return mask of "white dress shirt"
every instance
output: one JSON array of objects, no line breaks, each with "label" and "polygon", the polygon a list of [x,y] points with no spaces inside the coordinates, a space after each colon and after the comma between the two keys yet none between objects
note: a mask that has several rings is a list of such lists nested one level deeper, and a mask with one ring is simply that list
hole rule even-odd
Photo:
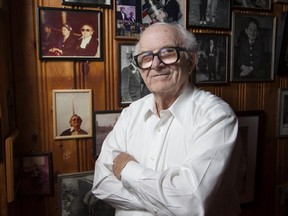
[{"label": "white dress shirt", "polygon": [[[238,129],[238,121],[232,109],[221,99],[216,96],[188,85],[169,109],[161,111],[160,118],[157,114],[153,94],[147,96],[134,102],[124,109],[114,128],[104,141],[100,156],[96,162],[93,188],[92,192],[99,198],[113,205],[116,209],[116,216],[144,216],[159,215],[168,216],[173,215],[184,216],[233,216],[239,214],[239,205],[237,193],[234,189],[234,183],[237,171],[240,152],[235,146]],[[112,163],[118,152],[126,152],[134,156],[138,162],[129,162],[121,172],[121,181],[117,180],[112,171]]]}]

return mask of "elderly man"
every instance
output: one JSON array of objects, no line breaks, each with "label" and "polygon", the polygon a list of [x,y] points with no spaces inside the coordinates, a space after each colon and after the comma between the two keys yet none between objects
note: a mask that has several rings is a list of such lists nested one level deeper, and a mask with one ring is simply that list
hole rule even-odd
[{"label": "elderly man", "polygon": [[144,81],[152,93],[143,98],[132,103],[124,109],[114,128],[104,142],[100,155],[95,164],[95,173],[92,191],[96,197],[105,201],[115,207],[117,216],[150,216],[154,215],[173,216],[205,216],[234,216],[239,214],[239,206],[237,194],[234,188],[240,154],[236,140],[238,129],[237,117],[227,103],[210,93],[198,89],[190,84],[188,79],[197,61],[197,45],[195,37],[180,25],[164,23],[156,23],[147,28],[143,33],[139,42],[136,46],[134,58]]}]

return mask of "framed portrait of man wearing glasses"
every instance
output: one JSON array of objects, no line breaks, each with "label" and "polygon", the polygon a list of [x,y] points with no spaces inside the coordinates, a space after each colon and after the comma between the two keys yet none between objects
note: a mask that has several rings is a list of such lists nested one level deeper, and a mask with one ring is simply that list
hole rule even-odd
[{"label": "framed portrait of man wearing glasses", "polygon": [[59,90],[52,90],[53,102],[54,139],[66,139],[87,138],[92,137],[92,89],[78,89],[68,90],[63,89]]},{"label": "framed portrait of man wearing glasses", "polygon": [[38,14],[39,56],[40,60],[80,60],[88,60],[93,61],[102,60],[103,55],[102,38],[102,12],[94,10],[82,10],[62,8],[38,7]]}]

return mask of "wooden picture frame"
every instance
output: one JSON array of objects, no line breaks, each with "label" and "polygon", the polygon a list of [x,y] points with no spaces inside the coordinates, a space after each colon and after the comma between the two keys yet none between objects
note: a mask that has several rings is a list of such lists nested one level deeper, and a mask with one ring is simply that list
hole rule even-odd
[{"label": "wooden picture frame", "polygon": [[[233,14],[231,51],[232,57],[231,71],[230,80],[236,82],[262,82],[273,81],[274,77],[275,42],[276,30],[276,16],[270,15],[258,15],[234,12]],[[249,37],[253,39],[254,43],[250,43]],[[256,29],[258,29],[256,34],[252,32]]]},{"label": "wooden picture frame", "polygon": [[260,135],[262,128],[261,129],[263,119],[264,111],[240,111],[236,113],[238,118],[239,132],[240,138],[242,145],[242,154],[238,179],[239,180],[240,198],[240,203],[243,205],[254,203],[256,199],[257,184],[256,186],[257,178],[257,166],[258,150],[260,142]]},{"label": "wooden picture frame", "polygon": [[122,110],[111,110],[109,111],[96,111],[95,110],[93,118],[94,117],[93,121],[94,125],[94,131],[93,142],[94,140],[93,149],[93,154],[96,159],[99,155],[101,151],[102,145],[105,139],[110,132],[111,132],[117,121],[120,116]]},{"label": "wooden picture frame", "polygon": [[198,61],[196,66],[192,74],[192,79],[196,85],[209,84],[227,84],[229,79],[229,72],[228,74],[229,67],[230,49],[229,44],[230,40],[229,39],[229,35],[221,34],[223,35],[217,34],[207,34],[195,33],[195,36],[198,42],[198,49],[197,53],[198,57]]},{"label": "wooden picture frame", "polygon": [[[69,139],[84,138],[88,138],[92,137],[92,89],[62,89],[60,90],[52,90],[53,102],[53,112],[54,134],[54,139]],[[81,129],[78,134],[74,134],[72,130],[72,124],[75,124],[76,121],[81,121],[77,123],[80,123]],[[75,117],[78,119],[73,119]]]},{"label": "wooden picture frame", "polygon": [[263,11],[270,11],[272,10],[272,6],[273,0],[232,0],[233,2],[233,8],[238,9],[246,10]]},{"label": "wooden picture frame", "polygon": [[114,208],[102,201],[96,198],[94,194],[92,194],[91,190],[93,185],[94,171],[87,171],[85,172],[71,173],[65,174],[61,174],[57,176],[57,180],[59,187],[59,195],[60,199],[59,202],[60,216],[74,215],[81,216],[86,216],[91,214],[95,215],[108,216],[114,216],[115,212]]},{"label": "wooden picture frame", "polygon": [[[38,16],[39,56],[40,60],[60,60],[99,61],[103,59],[102,18],[102,12],[94,10],[85,10],[61,8],[45,7],[38,7],[37,10]],[[82,41],[82,37],[86,39],[85,41]],[[66,37],[65,42],[63,42]]]},{"label": "wooden picture frame", "polygon": [[[116,37],[128,37],[137,38],[144,31],[146,27],[156,22],[162,21],[167,22],[177,22],[185,27],[186,25],[186,1],[180,0],[171,0],[165,5],[160,1],[151,1],[147,3],[143,0],[139,1],[131,0],[127,0],[125,1],[116,1],[115,20],[116,18]],[[134,18],[129,18],[130,13],[132,13]]]},{"label": "wooden picture frame", "polygon": [[118,46],[119,60],[118,58],[119,72],[119,102],[120,106],[126,106],[130,104],[130,103],[139,99],[145,96],[150,93],[140,74],[139,70],[136,66],[133,57],[133,53],[135,49],[135,43],[119,43]]},{"label": "wooden picture frame", "polygon": [[278,124],[277,131],[278,137],[287,137],[288,135],[288,88],[279,88],[278,91]]},{"label": "wooden picture frame", "polygon": [[282,12],[279,25],[279,29],[277,37],[276,55],[275,72],[279,75],[283,75],[287,74],[288,68],[288,22],[288,12]]},{"label": "wooden picture frame", "polygon": [[75,6],[92,7],[108,8],[111,9],[112,7],[112,1],[114,0],[62,0],[62,5],[71,5]]},{"label": "wooden picture frame", "polygon": [[49,195],[53,194],[53,179],[52,156],[51,152],[37,152],[21,156],[21,170],[20,183],[18,191],[18,195],[21,197],[30,196],[40,196]]},{"label": "wooden picture frame", "polygon": [[19,145],[19,132],[18,130],[14,130],[9,134],[5,140],[5,159],[6,179],[6,187],[7,199],[7,203],[10,203],[14,201],[16,197],[17,191],[19,187],[20,181],[20,168],[21,170],[20,164],[19,153],[16,147]]},{"label": "wooden picture frame", "polygon": [[[187,13],[187,26],[189,27],[209,29],[216,29],[229,30],[231,26],[231,5],[230,1],[209,1],[208,0],[207,4],[203,4],[203,7],[200,6],[201,1],[195,0],[189,0],[188,2]],[[212,3],[216,2],[216,4]],[[211,2],[211,4],[208,3]]]}]

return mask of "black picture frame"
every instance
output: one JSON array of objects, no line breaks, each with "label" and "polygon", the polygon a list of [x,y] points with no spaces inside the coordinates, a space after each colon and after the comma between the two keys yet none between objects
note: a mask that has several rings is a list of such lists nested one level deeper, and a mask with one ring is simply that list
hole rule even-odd
[{"label": "black picture frame", "polygon": [[107,216],[114,216],[115,212],[115,209],[103,201],[98,199],[94,195],[91,190],[93,185],[94,171],[86,171],[84,172],[71,173],[63,174],[59,174],[57,177],[58,186],[59,190],[59,207],[61,216],[73,215],[82,216],[92,215]]},{"label": "black picture frame", "polygon": [[93,117],[93,126],[94,130],[93,143],[93,154],[94,158],[98,157],[101,151],[102,145],[104,141],[107,136],[112,130],[117,121],[120,116],[122,110],[110,110],[108,111],[95,111]]},{"label": "black picture frame", "polygon": [[122,43],[118,43],[118,63],[119,69],[118,67],[119,73],[119,106],[127,106],[132,102],[137,100],[145,96],[150,93],[140,74],[139,70],[136,66],[133,57],[133,51],[134,53],[136,43],[120,42]]},{"label": "black picture frame", "polygon": [[[63,60],[86,61],[99,61],[103,60],[102,12],[95,10],[86,10],[62,8],[44,7],[37,7],[38,23],[38,34],[39,40],[38,47],[40,60]],[[87,41],[82,41],[82,35],[86,35]],[[63,42],[64,35],[69,34],[69,37]],[[45,36],[49,34],[49,37]],[[91,33],[92,35],[90,40]]]},{"label": "black picture frame", "polygon": [[288,68],[288,22],[288,12],[282,12],[281,17],[279,23],[279,28],[277,36],[276,56],[275,65],[275,72],[279,75],[283,75],[287,74]]},{"label": "black picture frame", "polygon": [[[232,33],[231,52],[232,56],[231,63],[231,71],[230,80],[233,82],[266,82],[273,81],[274,77],[275,46],[276,28],[276,16],[272,15],[265,15],[245,13],[233,12],[232,19],[233,17],[232,26]],[[253,29],[257,28],[258,23],[258,33],[254,43],[253,42],[251,46],[246,33],[248,29],[247,26],[252,26]]]},{"label": "black picture frame", "polygon": [[19,197],[35,196],[43,196],[52,195],[54,187],[53,177],[52,156],[52,152],[35,152],[21,156],[21,167],[20,182],[18,192]]},{"label": "black picture frame", "polygon": [[239,135],[240,141],[242,144],[242,153],[239,172],[237,177],[238,181],[239,195],[240,202],[242,206],[249,205],[255,203],[257,196],[257,183],[260,179],[257,179],[258,167],[258,161],[260,148],[259,144],[261,143],[260,136],[263,129],[264,111],[262,110],[254,110],[252,111],[240,111],[236,112],[238,119]]},{"label": "black picture frame", "polygon": [[272,0],[232,0],[233,2],[232,7],[236,9],[248,10],[259,11],[271,11],[272,9]]},{"label": "black picture frame", "polygon": [[278,91],[278,119],[277,134],[279,138],[284,137],[288,137],[288,88],[279,88]]},{"label": "black picture frame", "polygon": [[[92,137],[92,89],[53,89],[52,92],[53,114],[53,123],[54,139],[71,139],[88,138]],[[71,130],[71,125],[73,118],[76,114],[80,119],[81,132],[77,134],[73,134]]]},{"label": "black picture frame", "polygon": [[[192,74],[192,79],[195,85],[210,84],[227,84],[229,80],[229,70],[230,48],[229,43],[230,45],[230,36],[227,34],[215,34],[211,33],[207,34],[199,33],[194,33],[195,36],[198,42],[198,49],[197,53],[198,57],[198,61],[196,66]],[[210,48],[210,43],[214,46]]]},{"label": "black picture frame", "polygon": [[96,7],[107,8],[111,9],[112,7],[112,1],[114,0],[62,0],[62,5],[70,5],[77,6],[92,7]]},{"label": "black picture frame", "polygon": [[[209,29],[216,29],[229,30],[231,27],[231,1],[214,1],[217,4],[213,4],[213,1],[210,0],[207,1],[207,4],[203,4],[203,7],[199,7],[202,5],[200,5],[201,1],[195,0],[188,0],[187,15],[187,26],[189,27]],[[208,12],[209,10],[209,16],[207,17]],[[215,10],[215,13],[211,12]],[[200,16],[200,11],[201,13],[201,19]],[[212,6],[209,7],[208,4]],[[217,8],[213,10],[212,8]],[[208,3],[211,2],[211,4]],[[209,8],[208,10],[206,9]]]},{"label": "black picture frame", "polygon": [[[165,5],[160,1],[151,1],[147,3],[143,0],[139,1],[131,0],[116,0],[116,8],[115,12],[116,26],[116,37],[120,38],[123,37],[128,37],[137,38],[144,31],[147,26],[151,25],[156,22],[160,21],[167,22],[177,22],[185,27],[186,25],[186,1],[180,0],[171,0]],[[132,12],[136,18],[131,20],[128,15]],[[127,15],[121,15],[121,7]]]}]

